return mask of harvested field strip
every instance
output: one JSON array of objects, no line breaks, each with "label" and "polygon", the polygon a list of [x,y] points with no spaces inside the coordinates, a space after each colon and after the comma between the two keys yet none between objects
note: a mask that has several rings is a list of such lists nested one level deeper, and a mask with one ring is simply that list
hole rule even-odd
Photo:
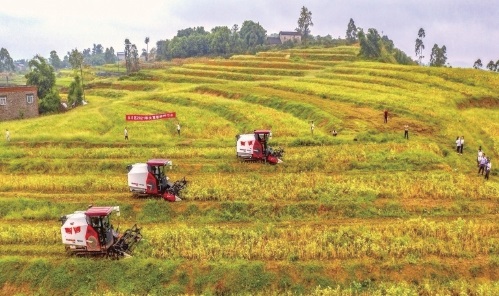
[{"label": "harvested field strip", "polygon": [[155,74],[158,75],[158,79],[163,82],[170,84],[171,83],[186,83],[190,84],[197,83],[223,83],[218,79],[209,77],[199,76],[185,75],[180,73],[176,73],[169,70],[167,70],[160,73]]},{"label": "harvested field strip", "polygon": [[288,62],[290,58],[285,55],[282,55],[282,57],[278,56],[267,56],[247,55],[234,55],[236,56],[232,56],[229,60],[243,61],[253,61],[274,62]]},{"label": "harvested field strip", "polygon": [[248,60],[210,60],[205,62],[205,64],[210,65],[222,66],[229,67],[242,67],[265,68],[287,69],[298,70],[319,70],[323,68],[323,67],[315,65],[310,65],[306,63],[295,62],[291,61],[287,62],[268,62]]},{"label": "harvested field strip", "polygon": [[260,73],[236,72],[219,71],[203,69],[190,69],[183,67],[185,68],[171,68],[170,72],[179,75],[191,76],[196,77],[209,77],[217,79],[225,80],[248,81],[272,80],[276,78],[270,74],[265,75]]},{"label": "harvested field strip", "polygon": [[273,68],[266,68],[260,69],[262,68],[240,67],[232,67],[228,69],[227,67],[215,66],[210,66],[198,64],[190,64],[183,67],[186,68],[196,70],[211,71],[215,72],[216,71],[227,73],[227,72],[232,73],[239,73],[257,75],[267,75],[290,76],[304,76],[306,72],[302,70],[277,69]]},{"label": "harvested field strip", "polygon": [[337,47],[321,48],[312,48],[308,49],[296,48],[285,50],[282,52],[301,53],[312,53],[310,54],[319,53],[317,54],[324,53],[342,53],[346,54],[357,55],[358,54],[360,49],[359,47],[351,46],[335,46]]},{"label": "harvested field strip", "polygon": [[313,61],[353,61],[358,59],[358,57],[354,55],[344,54],[326,54],[328,53],[320,54],[319,54],[297,53],[292,53],[291,58],[295,57],[299,57],[308,61],[308,60]]},{"label": "harvested field strip", "polygon": [[[61,213],[70,213],[77,209],[85,209],[88,204],[103,205],[120,203],[121,215],[116,221],[133,220],[142,225],[153,222],[184,223],[189,220],[192,225],[203,224],[215,226],[219,223],[236,222],[242,227],[255,223],[271,222],[286,225],[290,222],[314,225],[320,225],[319,219],[330,225],[346,225],[359,224],[361,219],[369,219],[372,225],[382,223],[381,219],[431,217],[438,221],[468,217],[485,221],[490,220],[498,210],[497,201],[487,200],[481,200],[481,206],[472,205],[466,197],[453,200],[426,198],[403,199],[396,202],[390,198],[367,196],[361,196],[354,199],[342,196],[329,201],[303,201],[295,200],[289,201],[284,204],[278,201],[250,200],[218,201],[195,201],[185,200],[174,208],[159,198],[152,199],[132,197],[130,193],[115,193],[113,198],[111,194],[81,194],[62,195],[57,193],[49,194],[39,194],[35,197],[27,198],[18,197],[24,195],[34,196],[29,193],[18,193],[16,197],[0,199],[0,204],[5,207],[0,212],[0,219],[7,221],[6,225],[14,225],[18,227],[24,223],[46,223],[46,221],[55,221],[60,218]],[[199,219],[193,220],[189,219],[195,215]],[[55,199],[54,194],[61,195]],[[148,214],[144,215],[145,210]]]}]

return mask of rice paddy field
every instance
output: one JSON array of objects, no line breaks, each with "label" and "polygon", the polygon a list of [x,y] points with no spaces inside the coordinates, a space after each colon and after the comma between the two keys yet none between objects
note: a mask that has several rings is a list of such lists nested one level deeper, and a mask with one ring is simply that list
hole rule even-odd
[{"label": "rice paddy field", "polygon": [[[359,60],[357,46],[343,47],[298,49],[234,56],[229,59],[203,58],[144,64],[140,72],[129,76],[97,76],[99,72],[116,72],[117,65],[84,70],[86,104],[64,113],[23,120],[0,122],[0,132],[9,129],[12,141],[0,140],[0,294],[10,295],[499,295],[499,186],[496,160],[499,155],[499,74],[480,70],[394,65]],[[90,204],[120,206],[122,215],[112,221],[123,230],[138,223],[144,237],[129,259],[78,258],[66,254],[60,236],[60,216],[84,209]],[[134,198],[128,190],[126,165],[164,157],[174,161],[168,175],[173,181],[185,177],[189,182],[180,202],[170,203],[157,199]],[[283,164],[274,165],[238,161],[235,151],[235,136],[258,129],[272,129],[271,146],[284,148]],[[178,118],[145,122],[125,122],[125,114],[155,114],[175,111]],[[477,173],[476,156],[479,145],[494,164],[488,181]],[[57,74],[62,95],[72,79],[71,71]],[[465,136],[464,154],[455,153],[455,137]],[[383,122],[383,110],[389,110],[388,123]],[[409,139],[404,139],[404,126],[409,125]],[[127,126],[130,140],[124,141],[123,130]],[[176,133],[177,120],[182,126],[180,137]],[[316,124],[312,135],[309,122]]]}]

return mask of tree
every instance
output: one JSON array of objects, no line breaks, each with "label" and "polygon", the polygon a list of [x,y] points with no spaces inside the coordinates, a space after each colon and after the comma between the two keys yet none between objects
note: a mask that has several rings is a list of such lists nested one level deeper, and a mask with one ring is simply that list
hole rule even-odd
[{"label": "tree", "polygon": [[73,70],[80,70],[81,72],[84,57],[82,53],[80,52],[75,48],[70,52],[68,52],[68,60]]},{"label": "tree", "polygon": [[0,51],[0,72],[9,71],[14,71],[15,69],[14,63],[12,58],[11,58],[9,53],[7,49],[3,48],[1,48]]},{"label": "tree", "polygon": [[248,20],[244,21],[240,30],[240,35],[243,40],[247,48],[253,48],[259,45],[263,45],[265,41],[266,37],[266,30],[258,23]]},{"label": "tree", "polygon": [[53,89],[51,89],[49,93],[42,99],[39,102],[39,113],[43,113],[42,114],[46,113],[57,112],[61,103],[61,99],[59,94],[57,90]]},{"label": "tree", "polygon": [[309,38],[311,31],[310,32],[310,27],[314,25],[312,21],[312,12],[308,10],[304,5],[301,9],[300,16],[298,20],[298,26],[295,31],[299,32],[302,36],[303,42],[306,43],[308,38]]},{"label": "tree", "polygon": [[83,89],[81,85],[80,78],[78,75],[75,75],[73,80],[70,85],[68,91],[68,102],[70,106],[77,106],[82,104],[83,100]]},{"label": "tree", "polygon": [[148,52],[149,52],[148,48],[148,44],[150,40],[149,37],[146,37],[145,39],[146,49],[145,60],[148,61]]},{"label": "tree", "polygon": [[105,51],[104,55],[104,59],[106,63],[111,64],[115,62],[116,61],[116,57],[115,52],[113,47],[109,47],[111,48],[106,48]]},{"label": "tree", "polygon": [[346,38],[349,43],[354,43],[357,39],[357,28],[352,18],[350,18],[350,20],[348,24],[346,34]]},{"label": "tree", "polygon": [[125,51],[124,49],[125,57],[125,65],[127,70],[127,74],[131,72],[131,43],[127,37],[125,40]]},{"label": "tree", "polygon": [[215,54],[218,55],[225,55],[229,53],[231,49],[230,46],[231,31],[230,30],[227,26],[219,26],[214,28],[213,27],[211,34],[210,51]]},{"label": "tree", "polygon": [[81,87],[83,91],[83,98],[85,98],[84,93],[84,87],[83,74],[82,72],[84,57],[83,53],[81,53],[75,48],[69,53],[68,54],[69,58],[69,62],[73,70],[77,71],[78,69],[80,70],[81,80]]},{"label": "tree", "polygon": [[32,85],[36,85],[38,89],[37,95],[40,100],[40,113],[53,112],[58,110],[60,102],[60,98],[58,93],[55,89],[55,85],[56,79],[54,69],[43,57],[36,55],[33,59],[29,61],[29,65],[31,72],[25,75],[27,80],[27,84]]},{"label": "tree", "polygon": [[358,35],[360,43],[360,55],[372,59],[380,58],[381,54],[382,42],[381,37],[376,29],[370,27],[366,35],[361,28]]},{"label": "tree", "polygon": [[481,59],[477,59],[474,63],[473,67],[474,69],[478,69],[482,68],[483,65]]},{"label": "tree", "polygon": [[50,57],[49,59],[52,66],[53,68],[57,70],[62,68],[62,62],[57,53],[55,50],[52,50],[50,53]]},{"label": "tree", "polygon": [[84,58],[88,58],[91,57],[91,49],[89,48],[85,49],[82,51],[82,53]]},{"label": "tree", "polygon": [[169,52],[170,40],[160,40],[156,42],[156,49],[157,47],[156,56],[156,60],[160,60],[158,61],[165,60],[169,60],[173,57],[171,57],[171,53]]},{"label": "tree", "polygon": [[93,55],[103,54],[104,52],[103,46],[100,44],[93,44],[92,52],[92,56]]},{"label": "tree", "polygon": [[440,48],[437,44],[434,44],[431,54],[430,59],[430,66],[440,67],[445,66],[445,65],[447,58],[446,53],[446,49],[445,45]]},{"label": "tree", "polygon": [[425,36],[425,32],[423,28],[420,28],[418,32],[418,38],[416,39],[415,50],[416,55],[418,58],[420,66],[422,63],[422,59],[425,57],[422,55],[425,47],[422,40]]},{"label": "tree", "polygon": [[131,51],[132,68],[132,72],[137,72],[139,69],[139,53],[137,48],[135,44],[132,44]]},{"label": "tree", "polygon": [[139,71],[139,53],[137,48],[135,44],[132,44],[128,38],[126,39],[125,40],[125,60],[127,72],[127,74]]},{"label": "tree", "polygon": [[491,71],[495,71],[497,70],[496,65],[492,60],[490,60],[486,67],[488,69]]}]

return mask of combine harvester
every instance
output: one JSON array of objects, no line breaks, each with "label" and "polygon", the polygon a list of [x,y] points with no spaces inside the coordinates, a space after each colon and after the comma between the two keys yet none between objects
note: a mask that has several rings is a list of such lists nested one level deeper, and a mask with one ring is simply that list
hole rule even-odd
[{"label": "combine harvester", "polygon": [[281,159],[285,151],[281,148],[274,149],[268,146],[268,142],[272,137],[272,132],[269,130],[254,130],[254,132],[250,134],[240,134],[236,136],[236,153],[237,157],[246,161],[263,161],[267,163],[274,164],[280,163],[283,161]]},{"label": "combine harvester", "polygon": [[187,183],[185,177],[181,180],[172,183],[166,175],[166,166],[172,167],[172,161],[165,159],[151,159],[144,163],[138,163],[127,166],[128,172],[128,185],[130,191],[139,196],[147,196],[159,197],[172,202],[182,200],[179,196],[180,191],[186,187]]},{"label": "combine harvester", "polygon": [[76,211],[72,214],[65,215],[60,218],[62,225],[61,229],[62,241],[68,253],[77,255],[96,256],[105,256],[117,259],[121,257],[130,256],[135,246],[142,238],[139,228],[135,225],[130,229],[126,230],[121,236],[113,227],[110,222],[110,217],[112,212],[116,212],[119,217],[119,206],[109,207],[95,207],[91,206],[85,211]]}]

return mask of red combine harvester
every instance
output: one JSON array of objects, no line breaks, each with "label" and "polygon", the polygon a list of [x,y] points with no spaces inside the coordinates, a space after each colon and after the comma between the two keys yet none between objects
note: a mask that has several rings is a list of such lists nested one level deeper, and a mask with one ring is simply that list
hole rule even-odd
[{"label": "red combine harvester", "polygon": [[139,229],[136,224],[130,229],[126,230],[121,236],[113,227],[110,222],[110,217],[112,212],[116,212],[119,217],[119,206],[109,207],[95,207],[91,206],[85,211],[76,211],[72,214],[65,215],[60,218],[62,225],[61,229],[62,241],[66,249],[70,254],[81,255],[95,255],[106,256],[118,259],[118,258],[130,255],[134,248],[136,243],[143,239]]},{"label": "red combine harvester", "polygon": [[141,196],[156,196],[172,202],[181,200],[179,196],[180,191],[186,187],[187,183],[185,177],[181,180],[172,183],[166,175],[166,166],[172,166],[172,161],[165,159],[151,159],[144,163],[138,163],[127,166],[128,172],[128,182],[129,190],[135,194]]},{"label": "red combine harvester", "polygon": [[236,136],[236,140],[237,144],[236,149],[237,157],[249,161],[263,161],[272,164],[282,163],[281,157],[283,156],[284,150],[281,148],[274,149],[268,146],[268,141],[272,136],[272,132],[269,130],[254,130],[253,134],[240,134]]}]

